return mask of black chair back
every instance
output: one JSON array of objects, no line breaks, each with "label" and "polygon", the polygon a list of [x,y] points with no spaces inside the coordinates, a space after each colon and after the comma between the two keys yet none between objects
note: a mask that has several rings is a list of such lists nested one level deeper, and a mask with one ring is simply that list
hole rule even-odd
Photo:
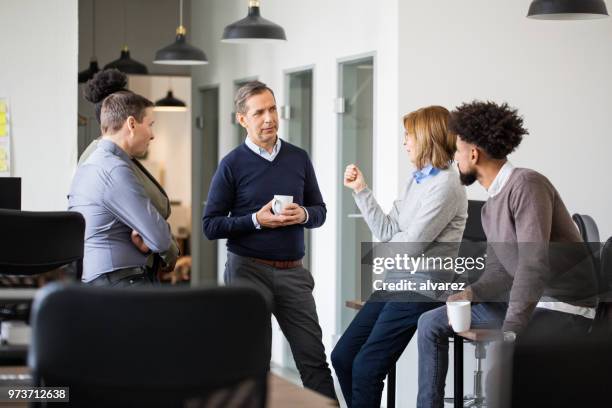
[{"label": "black chair back", "polygon": [[85,407],[264,407],[266,398],[266,383],[270,358],[270,316],[262,296],[253,289],[227,287],[202,289],[159,288],[137,289],[114,289],[76,285],[51,284],[44,288],[35,299],[32,314],[32,344],[28,359],[36,386],[70,386],[70,406]]},{"label": "black chair back", "polygon": [[0,268],[0,274],[11,275],[32,275],[42,273],[72,263],[76,264],[76,273],[80,277],[84,247],[85,221],[81,214],[76,212],[35,212],[0,209]]},{"label": "black chair back", "polygon": [[21,210],[21,178],[15,177],[0,177],[0,208],[6,209]]},{"label": "black chair back", "polygon": [[598,333],[603,333],[612,335],[612,236],[604,244],[601,250],[599,260],[599,294],[600,298],[593,327],[593,332]]},{"label": "black chair back", "polygon": [[[572,218],[576,225],[591,257],[595,271],[601,271],[600,260],[600,256],[602,247],[598,228],[596,223],[593,218],[587,215],[575,213]],[[601,275],[600,273],[598,279],[601,280]],[[600,289],[602,286],[601,282],[599,282]]]},{"label": "black chair back", "polygon": [[[468,217],[466,221],[466,225],[459,250],[459,257],[476,258],[483,256],[486,252],[487,247],[486,236],[482,226],[481,217],[482,208],[485,202],[484,201],[468,200]],[[467,285],[477,281],[481,274],[474,271],[457,276],[456,281],[463,280]]]},{"label": "black chair back", "polygon": [[576,224],[579,230],[584,242],[591,243],[600,243],[600,238],[599,231],[596,223],[593,218],[588,215],[582,214],[573,214],[572,218]]},{"label": "black chair back", "polygon": [[466,240],[474,242],[482,242],[487,240],[485,233],[482,226],[481,218],[481,214],[482,208],[485,203],[484,201],[470,200],[468,202],[468,216],[463,236],[463,240]]}]

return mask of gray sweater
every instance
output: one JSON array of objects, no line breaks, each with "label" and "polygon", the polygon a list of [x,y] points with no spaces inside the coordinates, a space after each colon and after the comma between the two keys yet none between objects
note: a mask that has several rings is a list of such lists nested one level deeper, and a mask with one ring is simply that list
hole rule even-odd
[{"label": "gray sweater", "polygon": [[559,194],[547,178],[535,171],[523,168],[515,168],[501,191],[487,201],[482,210],[482,222],[488,243],[487,260],[485,274],[471,286],[476,301],[488,301],[509,297],[509,305],[503,326],[504,330],[519,332],[526,326],[536,305],[539,300],[560,301],[579,306],[593,307],[595,303],[596,283],[594,274],[587,260],[586,248]]},{"label": "gray sweater", "polygon": [[[441,170],[438,174],[424,178],[420,184],[410,177],[404,192],[393,204],[391,211],[387,214],[382,210],[369,187],[353,195],[356,203],[374,236],[382,242],[406,243],[404,253],[408,252],[408,256],[443,256],[455,257],[458,246],[454,245],[434,246],[435,242],[457,243],[461,241],[467,218],[467,197],[465,189],[461,184],[458,175],[452,168]],[[452,270],[444,275],[436,274],[436,280],[450,282],[453,278]],[[417,274],[410,278],[415,283],[423,282],[431,277],[426,274]],[[441,294],[420,292],[424,296],[437,297]],[[394,279],[390,273],[387,280]],[[401,277],[406,277],[404,272]]]}]

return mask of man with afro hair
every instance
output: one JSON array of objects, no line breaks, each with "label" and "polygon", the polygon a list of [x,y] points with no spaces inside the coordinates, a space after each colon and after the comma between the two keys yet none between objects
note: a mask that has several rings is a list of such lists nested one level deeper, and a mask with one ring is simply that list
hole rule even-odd
[{"label": "man with afro hair", "polygon": [[[482,224],[488,243],[485,270],[479,279],[465,290],[449,297],[448,301],[477,301],[471,308],[472,327],[502,327],[504,340],[513,341],[529,334],[545,331],[554,335],[573,333],[581,336],[587,333],[595,314],[595,277],[590,267],[576,267],[586,256],[580,235],[558,192],[546,177],[533,170],[513,166],[506,157],[515,150],[528,133],[518,112],[504,103],[474,101],[460,106],[450,113],[449,130],[457,134],[457,151],[455,156],[462,183],[468,186],[476,181],[487,190],[488,199],[482,209]],[[419,379],[418,407],[443,407],[444,386],[448,365],[448,340],[453,331],[449,324],[446,305],[422,314],[418,323]],[[563,242],[563,251],[554,252],[551,248]]]}]

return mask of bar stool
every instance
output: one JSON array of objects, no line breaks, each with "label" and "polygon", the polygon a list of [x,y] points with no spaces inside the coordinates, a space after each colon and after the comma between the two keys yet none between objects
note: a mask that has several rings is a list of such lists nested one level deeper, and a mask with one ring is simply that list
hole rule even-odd
[{"label": "bar stool", "polygon": [[[477,407],[479,408],[487,406],[484,395],[482,382],[483,378],[482,362],[486,357],[486,347],[490,342],[502,340],[503,336],[501,330],[497,329],[470,329],[469,331],[453,334],[454,352],[454,390],[455,396],[444,398],[445,403],[453,403],[455,408],[466,407]],[[474,371],[474,381],[473,392],[471,395],[463,396],[463,347],[464,339],[475,346],[476,369]]]}]

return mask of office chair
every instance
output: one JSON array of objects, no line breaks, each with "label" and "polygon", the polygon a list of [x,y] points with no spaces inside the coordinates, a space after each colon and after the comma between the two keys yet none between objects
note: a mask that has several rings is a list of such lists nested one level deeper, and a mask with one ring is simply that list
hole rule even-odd
[{"label": "office chair", "polygon": [[593,326],[592,332],[597,335],[602,334],[612,335],[612,236],[603,245],[599,258],[599,266],[598,283],[599,301]]},{"label": "office chair", "polygon": [[[69,272],[80,279],[84,249],[84,238],[85,222],[81,214],[74,212],[34,212],[0,209],[0,287],[8,288],[36,287],[35,281],[30,277],[66,266],[73,268]],[[26,296],[22,299],[4,299],[0,290],[0,302],[4,303],[0,308],[0,320],[11,320],[28,321],[31,299]],[[25,364],[27,350],[26,346],[7,346],[0,348],[0,365]]]},{"label": "office chair", "polygon": [[35,386],[70,386],[70,405],[56,406],[92,407],[264,407],[266,399],[266,381],[269,370],[271,321],[263,297],[253,289],[224,287],[203,289],[167,288],[118,289],[77,285],[50,284],[41,290],[35,299],[32,312],[33,339],[28,360]]},{"label": "office chair", "polygon": [[576,223],[584,242],[600,242],[600,237],[598,228],[596,223],[593,218],[589,216],[584,214],[579,214],[577,213],[572,216],[573,221]]},{"label": "office chair", "polygon": [[21,178],[15,177],[0,177],[0,190],[3,194],[0,194],[0,208],[7,209],[21,210]]},{"label": "office chair", "polygon": [[0,237],[0,274],[19,276],[28,276],[43,273],[67,265],[73,264],[75,272],[80,274],[82,270],[82,261],[84,250],[84,240],[85,222],[81,214],[76,212],[35,212],[0,209],[0,223],[2,230]]}]

